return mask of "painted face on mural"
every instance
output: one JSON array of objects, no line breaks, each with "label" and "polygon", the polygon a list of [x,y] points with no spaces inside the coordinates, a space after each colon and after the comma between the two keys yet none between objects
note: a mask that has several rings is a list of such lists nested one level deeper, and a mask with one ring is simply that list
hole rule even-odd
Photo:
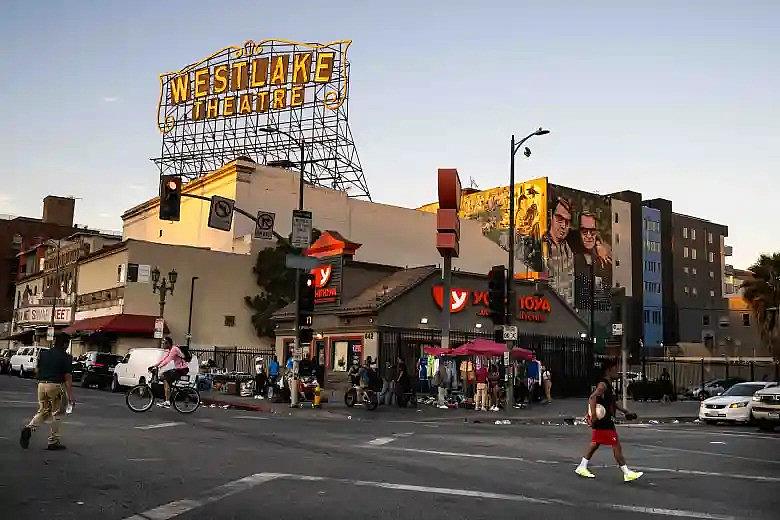
[{"label": "painted face on mural", "polygon": [[580,220],[579,232],[585,249],[589,251],[594,249],[596,245],[597,235],[596,219],[594,215],[585,213],[581,215]]},{"label": "painted face on mural", "polygon": [[571,226],[571,204],[565,199],[559,199],[556,204],[553,213],[550,225],[550,237],[555,244],[561,244],[566,238]]}]

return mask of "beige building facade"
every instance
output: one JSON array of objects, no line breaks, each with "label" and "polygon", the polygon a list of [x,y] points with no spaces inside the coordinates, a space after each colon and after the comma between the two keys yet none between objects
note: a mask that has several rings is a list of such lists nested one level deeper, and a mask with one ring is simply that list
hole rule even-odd
[{"label": "beige building facade", "polygon": [[[192,318],[192,348],[235,347],[262,348],[271,345],[271,339],[259,339],[251,322],[252,312],[244,301],[244,296],[253,296],[259,292],[252,269],[255,257],[193,247],[153,243],[130,239],[94,254],[80,262],[78,273],[78,299],[72,331],[74,335],[72,350],[74,354],[97,347],[93,343],[99,340],[101,349],[124,355],[130,347],[156,347],[160,341],[153,338],[153,323],[160,311],[159,293],[154,292],[149,272],[156,266],[163,277],[168,278],[171,271],[176,270],[177,278],[173,293],[166,295],[164,314],[166,328],[177,343],[186,342],[192,281],[195,276]],[[113,331],[125,328],[129,325],[145,329],[132,334]]]},{"label": "beige building facade", "polygon": [[[333,230],[352,241],[362,244],[354,259],[361,261],[413,267],[441,263],[441,258],[435,247],[436,214],[351,198],[341,191],[306,184],[304,192],[304,207],[313,213],[314,227],[320,230]],[[159,221],[159,200],[155,198],[127,211],[124,215],[124,238],[208,248],[217,251],[248,254],[261,248],[272,246],[273,242],[252,240],[254,222],[240,215],[234,216],[234,224],[230,233],[207,228],[209,204],[205,201],[183,197],[180,222]],[[252,162],[237,160],[210,174],[185,185],[182,193],[209,197],[219,195],[235,200],[238,207],[253,214],[260,210],[274,212],[276,216],[275,231],[286,237],[291,231],[291,211],[298,206],[298,174],[287,170],[259,165]],[[472,272],[488,272],[491,266],[505,262],[507,253],[495,243],[483,236],[479,222],[463,219],[461,223],[461,257],[453,261],[454,268]],[[432,171],[430,193],[435,194],[435,175]]]}]

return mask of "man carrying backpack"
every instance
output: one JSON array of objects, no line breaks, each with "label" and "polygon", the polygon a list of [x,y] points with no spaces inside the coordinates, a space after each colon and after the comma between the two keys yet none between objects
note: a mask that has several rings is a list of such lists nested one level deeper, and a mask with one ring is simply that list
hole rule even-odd
[{"label": "man carrying backpack", "polygon": [[170,407],[171,385],[176,381],[189,372],[188,364],[192,357],[189,349],[174,345],[171,337],[167,336],[164,340],[164,346],[168,351],[167,355],[155,365],[149,368],[150,372],[173,361],[174,368],[166,371],[161,374],[164,381],[165,401],[158,406],[166,407]]}]

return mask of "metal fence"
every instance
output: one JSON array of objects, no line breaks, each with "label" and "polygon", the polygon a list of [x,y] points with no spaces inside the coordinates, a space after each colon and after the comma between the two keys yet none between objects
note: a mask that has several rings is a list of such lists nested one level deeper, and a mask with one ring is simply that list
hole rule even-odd
[{"label": "metal fence", "polygon": [[[588,394],[595,380],[593,350],[591,344],[576,338],[538,335],[526,335],[520,334],[516,345],[532,350],[536,356],[551,372],[553,383],[553,394],[557,396],[583,396]],[[408,329],[388,327],[379,327],[379,359],[383,362],[379,372],[384,373],[386,361],[393,362],[399,357],[410,367],[414,367],[422,351],[422,346],[433,345],[440,345],[441,337],[440,331],[436,329]],[[450,345],[454,348],[479,337],[493,340],[493,332],[477,332],[452,330],[450,334]]]},{"label": "metal fence", "polygon": [[208,349],[191,349],[190,352],[198,358],[200,365],[207,363],[212,367],[220,371],[229,372],[254,374],[256,358],[260,357],[266,366],[275,353],[274,347],[270,347],[263,349],[239,347],[215,347]]},{"label": "metal fence", "polygon": [[645,379],[652,380],[660,379],[665,369],[672,382],[676,393],[684,394],[686,390],[699,387],[705,382],[716,379],[739,378],[749,381],[775,381],[780,380],[780,366],[777,362],[765,361],[713,360],[704,358],[697,360],[685,360],[648,358],[639,364],[632,365],[631,370],[642,375]]}]

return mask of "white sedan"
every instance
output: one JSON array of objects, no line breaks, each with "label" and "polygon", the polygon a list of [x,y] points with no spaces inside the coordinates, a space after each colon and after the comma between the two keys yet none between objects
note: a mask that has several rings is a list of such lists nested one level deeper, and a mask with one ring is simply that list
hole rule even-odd
[{"label": "white sedan", "polygon": [[699,418],[702,422],[711,423],[722,421],[741,423],[747,423],[751,421],[752,396],[758,391],[771,386],[775,387],[776,383],[760,382],[748,382],[736,384],[719,396],[708,398],[700,403]]}]

